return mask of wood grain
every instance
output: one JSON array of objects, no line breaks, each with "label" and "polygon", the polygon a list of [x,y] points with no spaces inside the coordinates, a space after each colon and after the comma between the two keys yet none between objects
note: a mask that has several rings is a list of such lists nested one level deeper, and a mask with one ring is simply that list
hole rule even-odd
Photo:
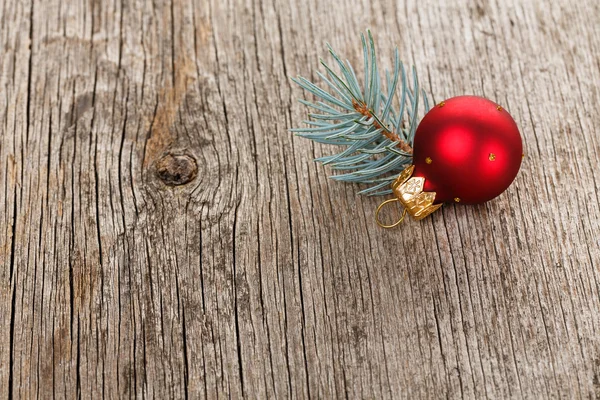
[{"label": "wood grain", "polygon": [[[5,0],[0,9],[0,398],[224,398],[600,398],[600,116],[600,3],[594,0],[541,2],[509,0],[452,1],[182,0]],[[313,78],[327,41],[358,66],[360,62],[359,32],[372,27],[383,64],[389,66],[393,47],[397,45],[404,62],[415,65],[434,101],[461,94],[481,94],[507,107],[522,130],[527,157],[515,184],[498,199],[481,206],[446,206],[427,219],[388,232],[375,226],[372,214],[380,199],[357,196],[358,187],[327,180],[331,171],[310,161],[333,150],[290,135],[287,129],[300,124],[307,110],[295,101],[305,95],[289,81],[297,74]]]}]

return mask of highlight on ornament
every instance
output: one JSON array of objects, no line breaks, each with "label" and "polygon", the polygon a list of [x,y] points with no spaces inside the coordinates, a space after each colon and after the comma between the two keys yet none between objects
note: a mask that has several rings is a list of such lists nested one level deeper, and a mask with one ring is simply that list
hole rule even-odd
[{"label": "highlight on ornament", "polygon": [[[394,54],[394,68],[381,74],[377,63],[374,42],[371,32],[367,30],[367,37],[361,35],[364,63],[361,79],[349,62],[344,60],[327,44],[333,67],[321,60],[326,73],[316,72],[323,84],[323,88],[300,76],[291,80],[316,97],[316,101],[298,100],[314,111],[304,123],[308,127],[291,129],[297,135],[321,143],[340,146],[339,153],[315,159],[339,172],[330,178],[340,181],[369,185],[358,193],[371,196],[394,194],[392,198],[382,202],[375,212],[375,219],[378,225],[385,228],[391,228],[401,223],[407,213],[417,220],[423,219],[441,207],[443,203],[478,204],[491,200],[506,190],[515,178],[520,168],[523,153],[521,136],[516,123],[503,106],[484,98],[470,95],[453,97],[430,107],[425,91],[420,88],[415,67],[408,73],[399,58],[398,49]],[[385,225],[378,216],[385,205],[397,202],[403,209],[401,218],[393,224]],[[424,117],[418,122],[419,108],[422,104]]]}]

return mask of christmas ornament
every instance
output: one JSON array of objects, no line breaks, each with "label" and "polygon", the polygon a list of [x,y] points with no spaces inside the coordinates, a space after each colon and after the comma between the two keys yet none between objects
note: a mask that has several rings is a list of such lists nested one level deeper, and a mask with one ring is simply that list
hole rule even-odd
[{"label": "christmas ornament", "polygon": [[[344,147],[340,153],[316,159],[336,170],[350,171],[331,177],[336,180],[371,184],[360,194],[381,195],[393,193],[395,197],[385,201],[376,209],[375,218],[380,226],[388,228],[398,225],[408,213],[418,221],[441,207],[442,203],[477,204],[493,199],[507,189],[517,175],[523,155],[521,137],[516,123],[503,107],[485,98],[474,96],[459,96],[441,102],[430,109],[425,92],[420,90],[416,72],[412,69],[412,89],[396,49],[393,72],[385,71],[386,90],[382,89],[381,79],[377,65],[372,34],[368,32],[369,45],[362,35],[365,70],[362,85],[349,62],[345,62],[327,45],[340,72],[335,71],[321,60],[327,74],[317,73],[329,90],[325,90],[300,76],[293,81],[322,100],[317,102],[299,101],[319,112],[308,114],[312,119],[304,122],[310,127],[291,130],[318,143],[339,145]],[[384,205],[398,201],[404,209],[401,219],[390,226],[380,222],[379,215]],[[425,115],[419,123],[417,115],[420,102],[424,105]],[[397,96],[396,89],[399,85],[401,89]],[[393,105],[398,98],[399,105]]]}]

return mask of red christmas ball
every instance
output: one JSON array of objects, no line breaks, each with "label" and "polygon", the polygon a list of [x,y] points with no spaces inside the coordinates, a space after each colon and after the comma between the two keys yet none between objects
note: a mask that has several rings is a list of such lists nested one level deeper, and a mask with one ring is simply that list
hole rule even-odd
[{"label": "red christmas ball", "polygon": [[443,101],[429,111],[421,121],[415,133],[413,152],[413,163],[415,167],[412,177],[425,177],[423,190],[427,192],[436,192],[435,203],[456,202],[467,204],[477,204],[493,199],[507,189],[516,176],[520,167],[523,153],[521,136],[515,122],[508,112],[492,101],[477,96],[460,96]]}]

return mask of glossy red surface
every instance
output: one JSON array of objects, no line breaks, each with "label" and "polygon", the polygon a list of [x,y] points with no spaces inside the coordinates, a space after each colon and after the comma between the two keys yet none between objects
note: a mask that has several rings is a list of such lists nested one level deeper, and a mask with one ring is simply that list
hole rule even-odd
[{"label": "glossy red surface", "polygon": [[516,123],[507,111],[487,99],[474,96],[460,96],[446,100],[433,108],[427,113],[417,128],[414,141],[414,176],[425,178],[424,191],[436,191],[435,203],[450,202],[458,198],[461,204],[473,204],[485,202],[497,196],[507,189],[517,175],[522,159],[522,140]]}]

